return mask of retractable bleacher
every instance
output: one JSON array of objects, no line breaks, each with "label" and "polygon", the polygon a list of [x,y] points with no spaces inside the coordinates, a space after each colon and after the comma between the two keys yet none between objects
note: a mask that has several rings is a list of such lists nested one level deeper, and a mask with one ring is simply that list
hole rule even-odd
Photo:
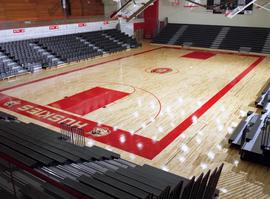
[{"label": "retractable bleacher", "polygon": [[255,104],[258,108],[263,108],[261,109],[265,110],[267,106],[270,101],[270,81],[268,81],[267,85],[266,85],[258,98],[256,99]]},{"label": "retractable bleacher", "polygon": [[[1,170],[0,177],[0,193],[7,195],[7,198],[14,198],[14,186],[17,198],[30,198],[51,199],[55,198],[60,199],[88,198],[101,199],[125,199],[183,199],[194,198],[209,199],[216,198],[219,192],[216,188],[222,169],[223,165],[210,172],[201,175],[197,178],[188,179],[156,168],[149,165],[140,166],[120,158],[119,154],[104,149],[96,146],[89,147],[83,146],[78,146],[61,139],[63,135],[48,129],[31,123],[28,124],[13,120],[0,119],[0,166]],[[8,115],[1,118],[11,118]]]},{"label": "retractable bleacher", "polygon": [[228,50],[249,53],[248,52],[270,54],[270,28],[243,27],[223,26],[207,25],[185,24],[174,24],[170,23],[153,39],[153,43],[164,44],[193,47],[206,48]]},{"label": "retractable bleacher", "polygon": [[249,160],[253,161],[267,165],[270,165],[270,106],[270,102],[268,98],[268,94],[270,90],[269,82],[264,88],[260,95],[257,99],[255,103],[257,107],[261,110],[261,113],[248,112],[247,116],[243,118],[236,128],[234,130],[230,138],[229,137],[229,142],[232,146],[240,149],[241,158],[245,160]]},{"label": "retractable bleacher", "polygon": [[10,77],[39,70],[43,68],[51,68],[66,63],[89,59],[108,53],[113,53],[125,50],[131,48],[136,48],[139,46],[135,39],[120,31],[115,29],[111,30],[107,30],[65,35],[50,37],[18,41],[4,43],[0,43],[0,79],[4,79]]}]

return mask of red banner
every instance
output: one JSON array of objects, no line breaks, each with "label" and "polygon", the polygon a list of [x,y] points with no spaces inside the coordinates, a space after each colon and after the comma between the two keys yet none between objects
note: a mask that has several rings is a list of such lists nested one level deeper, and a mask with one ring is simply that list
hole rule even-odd
[{"label": "red banner", "polygon": [[[138,135],[119,129],[103,124],[99,124],[96,122],[83,118],[64,112],[60,111],[44,106],[39,105],[25,100],[10,96],[0,93],[0,107],[5,109],[36,120],[59,128],[61,124],[66,124],[72,127],[80,128],[84,130],[86,137],[114,147],[120,149],[139,155],[143,157],[150,158],[154,156],[153,151],[148,149],[148,147],[142,147],[145,146],[150,146],[154,143],[151,139]],[[96,135],[91,134],[91,131],[95,129],[97,132],[101,131],[105,134],[100,136],[98,134]]]},{"label": "red banner", "polygon": [[13,33],[24,33],[25,31],[25,29],[13,29]]},{"label": "red banner", "polygon": [[79,22],[78,27],[86,27],[88,25],[85,23],[80,23]]},{"label": "red banner", "polygon": [[59,26],[57,25],[53,25],[49,26],[50,31],[51,30],[55,30],[59,29]]}]

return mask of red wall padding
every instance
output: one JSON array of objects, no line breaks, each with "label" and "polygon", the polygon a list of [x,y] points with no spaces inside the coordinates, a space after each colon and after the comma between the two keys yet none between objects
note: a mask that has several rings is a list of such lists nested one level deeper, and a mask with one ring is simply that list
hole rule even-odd
[{"label": "red wall padding", "polygon": [[144,12],[144,32],[145,38],[150,38],[150,39],[154,37],[158,26],[159,10],[159,0],[155,1],[154,5],[148,7]]}]

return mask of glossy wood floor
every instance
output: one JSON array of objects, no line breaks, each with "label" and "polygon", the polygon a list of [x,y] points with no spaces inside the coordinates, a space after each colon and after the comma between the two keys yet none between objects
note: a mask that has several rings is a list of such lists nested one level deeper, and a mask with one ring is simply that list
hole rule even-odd
[{"label": "glossy wood floor", "polygon": [[[6,88],[53,75],[56,77],[7,90],[1,93],[45,106],[61,99],[97,86],[130,93],[130,95],[115,102],[102,109],[99,109],[84,116],[84,118],[128,131],[153,140],[160,140],[180,124],[191,114],[202,106],[213,96],[218,93],[231,81],[254,63],[258,57],[219,53],[212,57],[204,60],[200,59],[187,58],[181,57],[196,50],[190,50],[167,48],[163,48],[118,60],[117,58],[157,48],[146,43],[142,48],[119,53],[88,61],[72,64],[61,68],[44,71],[36,74],[23,76],[0,82],[1,90]],[[248,162],[241,161],[237,150],[230,149],[227,143],[228,137],[241,118],[248,111],[257,110],[253,105],[257,95],[270,76],[270,58],[266,58],[261,62],[214,104],[199,118],[194,118],[193,124],[151,160],[133,154],[98,142],[94,144],[120,153],[123,158],[141,164],[147,163],[182,176],[190,177],[194,175],[198,176],[200,173],[224,163],[225,167],[218,186],[221,191],[220,198],[240,199],[245,198],[270,198],[270,171],[268,167]],[[35,120],[0,108],[1,111],[6,111],[19,117],[23,121],[37,123],[55,130],[58,129]],[[88,65],[113,60],[115,61],[58,76],[57,74],[84,67]],[[163,74],[150,72],[156,68],[168,68],[173,70]]]}]

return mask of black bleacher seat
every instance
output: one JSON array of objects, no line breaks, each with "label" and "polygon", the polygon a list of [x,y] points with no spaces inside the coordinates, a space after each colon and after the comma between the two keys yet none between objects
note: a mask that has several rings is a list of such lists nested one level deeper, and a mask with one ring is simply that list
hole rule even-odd
[{"label": "black bleacher seat", "polygon": [[219,26],[215,26],[195,25],[188,25],[187,29],[184,32],[181,37],[177,39],[176,44],[178,45],[182,45],[187,42],[191,43],[191,46],[195,47],[210,48],[211,45],[222,28]]},{"label": "black bleacher seat", "polygon": [[240,47],[247,47],[251,48],[249,52],[254,52],[261,53],[266,39],[269,33],[270,29],[264,28],[260,28],[240,27],[231,27],[231,28],[227,35],[223,41],[220,46],[220,49],[239,51]]},{"label": "black bleacher seat", "polygon": [[270,156],[270,117],[266,117],[264,121],[264,125],[262,129],[261,148],[262,148],[264,154],[268,159]]},{"label": "black bleacher seat", "polygon": [[168,44],[169,41],[174,35],[178,30],[179,29],[180,29],[182,25],[178,24],[168,24],[153,40],[154,43],[167,44]]},{"label": "black bleacher seat", "polygon": [[86,185],[91,187],[115,198],[121,198],[132,199],[136,199],[137,197],[125,192],[105,183],[101,182],[100,181],[93,178],[83,175],[78,178],[79,182]]},{"label": "black bleacher seat", "polygon": [[20,190],[21,193],[29,199],[54,199],[56,198],[44,192],[39,190],[33,186],[29,184],[28,184],[26,185],[22,188]]},{"label": "black bleacher seat", "polygon": [[11,115],[4,112],[1,112],[0,110],[0,120],[11,121],[16,121],[17,119],[17,117]]},{"label": "black bleacher seat", "polygon": [[269,104],[270,100],[270,81],[269,79],[267,83],[264,87],[262,91],[258,97],[255,102],[255,105],[259,108],[263,108],[265,112],[266,108],[267,110],[267,105]]},{"label": "black bleacher seat", "polygon": [[203,177],[203,174],[201,174],[197,179],[194,184],[193,186],[193,190],[191,194],[190,193],[190,198],[196,198],[200,197],[199,194],[199,189],[201,185]]},{"label": "black bleacher seat", "polygon": [[[5,162],[0,161],[2,165],[4,175],[0,175],[0,181],[3,176],[10,180],[10,174],[7,172],[17,172],[13,174],[15,187],[26,198],[37,198],[44,199],[56,198],[60,199],[67,198],[73,199],[75,195],[69,195],[73,193],[82,194],[80,197],[98,199],[112,198],[117,199],[187,199],[193,198],[210,199],[215,198],[218,193],[216,189],[217,184],[223,165],[213,171],[198,177],[196,181],[194,176],[191,180],[156,168],[148,165],[140,166],[122,159],[119,154],[104,149],[97,146],[87,147],[78,146],[59,139],[60,134],[56,132],[34,124],[28,124],[17,122],[0,121],[0,155],[6,155],[16,161],[22,163],[26,166],[31,167],[35,172],[35,176],[39,177],[44,176],[42,180],[29,173],[19,169],[11,170],[5,167]],[[61,186],[54,187],[55,183]],[[65,189],[59,189],[62,185]],[[43,182],[45,178],[47,182]]]},{"label": "black bleacher seat", "polygon": [[155,188],[151,186],[137,181],[131,178],[129,178],[125,176],[121,175],[111,171],[108,171],[104,174],[107,176],[121,182],[137,188],[144,191],[144,192],[155,195],[155,196],[159,196],[161,194],[161,190]]},{"label": "black bleacher seat", "polygon": [[268,100],[267,94],[269,93],[269,81],[266,85],[258,98],[257,98],[255,103],[258,108],[261,109],[261,113],[248,112],[246,117],[243,118],[233,132],[229,139],[229,144],[240,149],[240,154],[241,159],[249,160],[267,165],[270,165],[270,107],[270,103]]},{"label": "black bleacher seat", "polygon": [[61,182],[65,185],[70,187],[71,188],[75,189],[89,197],[95,199],[112,199],[114,198],[102,192],[88,186],[84,184],[80,183],[77,181],[73,180],[69,178],[66,178]]},{"label": "black bleacher seat", "polygon": [[0,135],[7,136],[7,134],[11,134],[9,136],[16,134],[17,137],[22,141],[28,140],[28,142],[39,144],[40,148],[39,150],[46,150],[51,153],[52,152],[61,156],[65,157],[71,161],[80,160],[93,160],[106,159],[110,159],[115,156],[117,157],[118,155],[112,152],[106,151],[106,153],[100,153],[104,150],[96,146],[92,149],[77,147],[72,144],[67,142],[63,142],[58,139],[61,135],[55,132],[40,126],[30,123],[31,124],[14,123],[13,125],[9,125],[8,123],[0,121],[1,126],[0,127]]},{"label": "black bleacher seat", "polygon": [[34,72],[39,69],[44,68],[50,68],[61,64],[93,58],[104,54],[105,53],[112,53],[122,51],[128,48],[134,48],[138,47],[136,40],[118,30],[114,29],[112,30],[108,30],[65,35],[50,37],[26,40],[2,43],[0,43],[0,79],[2,79],[28,72]]},{"label": "black bleacher seat", "polygon": [[192,194],[192,189],[195,182],[195,177],[193,177],[188,183],[185,187],[181,196],[181,199],[189,199],[191,194]]},{"label": "black bleacher seat", "polygon": [[47,193],[53,196],[58,199],[76,199],[76,197],[74,197],[71,195],[63,191],[48,183],[44,183],[40,186],[44,189],[44,191]]},{"label": "black bleacher seat", "polygon": [[131,37],[126,34],[115,29],[109,29],[111,30],[107,30],[103,31],[106,35],[111,36],[109,37],[115,40],[116,40],[122,44],[126,45],[132,48],[137,48],[138,46],[138,44],[135,39]]},{"label": "black bleacher seat", "polygon": [[[176,34],[179,29],[184,26],[187,26],[183,33],[176,38],[176,42],[174,42],[174,45],[188,45],[193,47],[221,49],[227,50],[238,51],[245,51],[257,53],[269,53],[268,50],[270,38],[270,28],[243,27],[221,26],[207,25],[185,24],[174,24],[170,23],[153,39],[153,43],[166,44],[170,44],[169,42]],[[224,28],[227,28],[226,34],[219,38],[218,37]],[[216,40],[218,44],[217,46],[213,45]]]},{"label": "black bleacher seat", "polygon": [[169,195],[171,195],[170,199],[179,199],[179,197],[181,194],[183,183],[183,181],[180,181],[171,192],[171,194]]},{"label": "black bleacher seat", "polygon": [[28,148],[29,147],[24,146],[24,143],[20,144],[18,142],[14,142],[4,138],[3,136],[2,138],[2,133],[1,131],[1,135],[0,142],[1,146],[5,146],[10,148],[15,151],[19,152],[30,158],[34,159],[36,161],[40,162],[40,163],[45,165],[49,165],[53,164],[54,161],[51,159],[42,154],[36,152],[32,149]]},{"label": "black bleacher seat", "polygon": [[23,154],[12,149],[3,145],[0,145],[0,151],[2,154],[6,154],[12,158],[21,162],[27,166],[30,167],[36,167],[38,164],[38,162],[24,155]]},{"label": "black bleacher seat", "polygon": [[108,176],[97,173],[92,176],[93,178],[98,180],[111,186],[128,193],[141,199],[145,199],[150,196],[149,195],[148,193],[138,188],[125,183],[117,180],[113,178],[108,177]]},{"label": "black bleacher seat", "polygon": [[0,194],[1,198],[6,199],[16,199],[16,197],[12,194],[4,189],[0,188]]}]

